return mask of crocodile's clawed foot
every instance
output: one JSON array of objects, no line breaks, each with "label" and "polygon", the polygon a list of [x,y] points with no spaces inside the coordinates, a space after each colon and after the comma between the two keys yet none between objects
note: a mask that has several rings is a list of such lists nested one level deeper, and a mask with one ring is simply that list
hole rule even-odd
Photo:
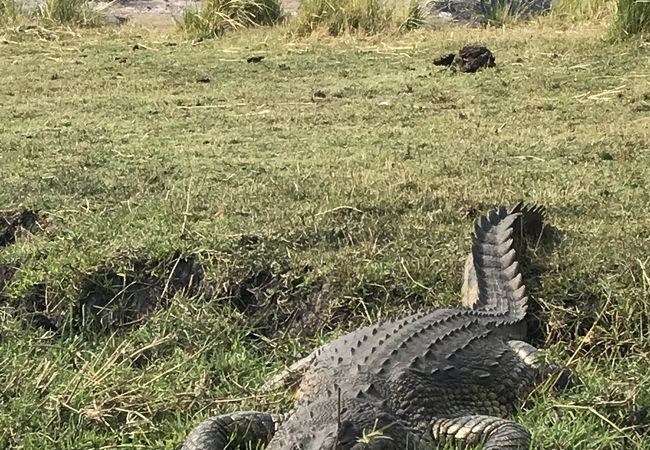
[{"label": "crocodile's clawed foot", "polygon": [[469,415],[456,418],[436,420],[432,425],[432,434],[435,440],[443,445],[450,442],[474,445],[482,442],[484,450],[529,450],[531,442],[531,436],[527,429],[515,422],[502,418],[484,415]]}]

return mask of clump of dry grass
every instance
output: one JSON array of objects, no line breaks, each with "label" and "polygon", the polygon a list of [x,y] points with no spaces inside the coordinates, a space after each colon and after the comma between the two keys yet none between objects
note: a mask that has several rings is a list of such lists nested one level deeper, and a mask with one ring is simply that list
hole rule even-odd
[{"label": "clump of dry grass", "polygon": [[611,0],[557,0],[553,5],[552,14],[560,19],[568,22],[585,21],[599,21],[611,17],[613,10],[614,2]]},{"label": "clump of dry grass", "polygon": [[650,0],[618,0],[613,22],[613,26],[612,30],[615,37],[622,38],[638,35],[650,35]]},{"label": "clump of dry grass", "polygon": [[249,27],[278,24],[284,20],[285,14],[280,0],[205,0],[199,9],[187,9],[178,23],[179,27],[194,37],[212,38],[222,36],[225,32]]},{"label": "clump of dry grass", "polygon": [[421,5],[414,1],[405,9],[397,8],[385,0],[306,0],[301,3],[298,14],[294,20],[295,32],[300,35],[309,34],[318,30],[325,30],[329,35],[337,36],[353,32],[359,32],[371,35],[377,34],[391,30],[407,31],[421,27],[425,22],[425,14]]},{"label": "clump of dry grass", "polygon": [[[535,17],[542,15],[548,15],[551,11],[551,6],[550,2],[544,2],[537,0],[481,0],[481,8],[484,18],[488,25],[500,27],[513,24],[521,21],[530,20]],[[553,12],[556,8],[556,2],[553,2]],[[565,0],[568,2],[576,2],[576,0]],[[589,1],[602,1],[600,0],[586,0]]]},{"label": "clump of dry grass", "polygon": [[4,25],[9,24],[15,21],[20,14],[21,10],[20,6],[16,0],[0,0],[0,25]]},{"label": "clump of dry grass", "polygon": [[102,21],[100,14],[89,5],[88,0],[46,0],[46,2],[39,6],[36,12],[37,16],[51,23],[62,25],[91,26],[97,26],[101,25]]}]

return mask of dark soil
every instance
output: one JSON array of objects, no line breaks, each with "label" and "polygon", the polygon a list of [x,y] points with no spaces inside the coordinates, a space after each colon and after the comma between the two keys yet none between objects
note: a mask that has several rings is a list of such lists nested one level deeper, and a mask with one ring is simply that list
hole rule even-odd
[{"label": "dark soil", "polygon": [[0,247],[4,247],[16,243],[16,238],[26,235],[30,235],[36,233],[40,226],[38,222],[39,218],[36,212],[31,210],[24,210],[17,212],[8,212],[0,214]]},{"label": "dark soil", "polygon": [[634,429],[635,433],[644,435],[650,432],[650,406],[645,405],[636,408],[627,414],[622,421],[621,425],[624,427],[630,427]]},{"label": "dark soil", "polygon": [[284,334],[295,336],[313,336],[328,323],[330,293],[328,284],[321,278],[312,279],[310,266],[297,269],[264,267],[257,269],[241,269],[227,277],[231,280],[216,297],[225,298],[236,308],[250,319],[254,325],[255,332],[269,337]]},{"label": "dark soil", "polygon": [[23,298],[23,309],[26,313],[23,317],[23,324],[28,327],[33,328],[39,328],[44,330],[56,332],[59,328],[58,318],[50,310],[47,300],[47,286],[41,282],[33,286]]},{"label": "dark soil", "polygon": [[107,264],[93,273],[86,275],[81,290],[75,323],[77,329],[91,328],[96,330],[109,331],[138,325],[156,311],[166,306],[177,292],[184,291],[187,296],[195,296],[199,293],[204,275],[203,267],[192,257],[183,257],[176,255],[166,260],[141,260],[131,261],[129,270],[117,270]]},{"label": "dark soil", "polygon": [[17,269],[16,265],[5,265],[0,265],[0,304],[6,301],[5,289],[11,282]]},{"label": "dark soil", "polygon": [[316,274],[311,267],[292,268],[286,266],[279,268],[270,265],[266,267],[251,269],[244,269],[231,273],[228,277],[230,281],[216,297],[226,299],[249,319],[257,335],[275,337],[288,335],[294,337],[312,337],[324,331],[331,331],[335,328],[353,329],[361,326],[367,311],[389,302],[409,305],[416,308],[424,304],[424,298],[416,293],[405,291],[395,279],[361,281],[355,286],[345,285],[345,275],[333,273],[326,275]]}]

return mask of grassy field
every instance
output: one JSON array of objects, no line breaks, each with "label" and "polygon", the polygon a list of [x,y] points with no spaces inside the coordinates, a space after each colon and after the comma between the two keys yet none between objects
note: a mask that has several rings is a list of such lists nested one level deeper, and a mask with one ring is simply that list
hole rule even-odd
[{"label": "grassy field", "polygon": [[[536,335],[556,361],[574,369],[584,384],[566,393],[536,392],[516,419],[533,431],[535,449],[649,449],[650,408],[650,61],[648,44],[636,39],[614,45],[604,40],[607,28],[587,25],[566,27],[542,21],[508,29],[455,29],[416,32],[402,37],[288,40],[280,33],[255,30],[193,45],[171,31],[130,28],[81,31],[9,30],[0,35],[0,158],[0,207],[6,220],[24,224],[14,242],[5,238],[0,256],[0,449],[175,448],[193,426],[207,416],[243,408],[282,411],[291,405],[283,392],[260,396],[257,390],[268,376],[343,331],[407,311],[457,303],[473,219],[492,205],[523,200],[545,204],[561,238],[554,248],[531,255],[543,274],[530,290],[544,309],[544,324]],[[485,43],[495,54],[498,67],[474,74],[454,74],[431,66],[432,58],[476,40]],[[265,55],[259,64],[245,62],[250,55]]]}]

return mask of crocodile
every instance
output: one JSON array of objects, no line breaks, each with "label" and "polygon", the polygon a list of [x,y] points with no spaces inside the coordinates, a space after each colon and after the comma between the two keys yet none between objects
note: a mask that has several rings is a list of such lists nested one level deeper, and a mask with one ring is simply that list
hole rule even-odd
[{"label": "crocodile", "polygon": [[523,450],[531,447],[531,434],[526,428],[509,418],[516,412],[518,401],[551,376],[564,377],[564,369],[542,360],[539,349],[526,342],[527,295],[517,257],[517,245],[532,223],[540,224],[546,211],[542,206],[519,204],[509,210],[504,206],[495,207],[477,220],[474,227],[471,252],[466,260],[460,308],[443,308],[420,312],[355,330],[319,348],[295,364],[288,373],[300,372],[302,377],[293,409],[287,414],[246,411],[212,417],[199,424],[186,437],[182,450],[219,450],[238,448],[264,448],[271,450],[422,450],[450,444],[481,444],[485,450]]}]

